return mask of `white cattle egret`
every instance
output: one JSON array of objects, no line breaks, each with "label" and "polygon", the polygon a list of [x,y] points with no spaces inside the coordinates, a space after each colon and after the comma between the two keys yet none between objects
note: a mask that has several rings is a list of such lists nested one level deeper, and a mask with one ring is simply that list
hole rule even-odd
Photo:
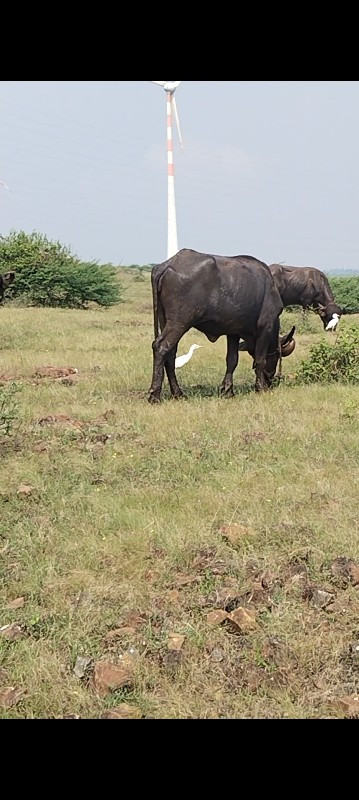
[{"label": "white cattle egret", "polygon": [[194,350],[198,349],[203,346],[196,345],[198,344],[193,344],[190,348],[187,354],[176,358],[175,363],[175,367],[176,369],[181,367],[187,363],[191,358],[193,354]]},{"label": "white cattle egret", "polygon": [[338,314],[337,313],[333,313],[332,318],[327,325],[325,329],[326,331],[331,330],[334,332],[338,324],[340,318]]}]

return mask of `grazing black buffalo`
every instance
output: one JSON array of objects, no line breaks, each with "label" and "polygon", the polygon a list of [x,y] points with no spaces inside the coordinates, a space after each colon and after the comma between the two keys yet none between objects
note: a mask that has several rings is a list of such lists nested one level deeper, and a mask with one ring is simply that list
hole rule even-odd
[{"label": "grazing black buffalo", "polygon": [[4,294],[5,289],[14,281],[15,277],[15,272],[11,271],[4,274],[5,275],[0,275],[0,302],[2,301]]},{"label": "grazing black buffalo", "polygon": [[227,336],[227,370],[221,386],[222,395],[233,396],[233,374],[238,362],[238,347],[240,338],[244,339],[246,348],[253,358],[256,376],[255,387],[257,391],[267,389],[274,378],[279,357],[289,355],[294,349],[294,327],[287,336],[279,338],[279,317],[284,307],[268,266],[262,262],[250,256],[225,257],[203,254],[193,250],[183,249],[170,259],[152,269],[152,281],[155,339],[153,343],[153,375],[149,398],[150,403],[159,403],[165,367],[173,397],[180,398],[183,394],[175,376],[175,360],[178,343],[182,336],[192,327],[204,333],[212,343],[223,335]]},{"label": "grazing black buffalo", "polygon": [[331,319],[334,313],[340,317],[342,313],[342,309],[335,303],[334,297],[327,278],[324,273],[317,269],[312,267],[305,267],[285,266],[278,264],[271,264],[269,267],[272,273],[284,306],[296,305],[300,305],[303,309],[307,310],[311,307],[320,315],[324,329]]}]

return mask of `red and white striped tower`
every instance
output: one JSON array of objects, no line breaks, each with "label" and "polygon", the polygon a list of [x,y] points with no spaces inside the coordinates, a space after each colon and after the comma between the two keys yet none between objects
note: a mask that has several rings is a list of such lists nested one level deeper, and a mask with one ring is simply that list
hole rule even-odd
[{"label": "red and white striped tower", "polygon": [[177,224],[176,215],[174,172],[173,135],[173,114],[175,115],[181,147],[183,147],[181,132],[174,93],[181,81],[152,81],[162,86],[166,93],[167,121],[167,165],[168,187],[168,201],[167,258],[169,258],[178,252]]},{"label": "red and white striped tower", "polygon": [[172,92],[166,91],[167,103],[167,152],[168,174],[168,218],[167,259],[178,252],[177,222],[176,215],[174,172],[173,143],[173,129],[172,125],[173,121],[172,106],[174,97]]}]

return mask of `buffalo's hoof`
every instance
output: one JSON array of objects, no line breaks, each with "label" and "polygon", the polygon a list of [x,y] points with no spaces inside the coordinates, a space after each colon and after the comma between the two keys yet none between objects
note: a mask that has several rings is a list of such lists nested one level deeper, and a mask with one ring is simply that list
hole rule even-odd
[{"label": "buffalo's hoof", "polygon": [[221,398],[229,399],[235,397],[235,393],[234,392],[233,387],[227,388],[227,389],[221,385],[219,393]]},{"label": "buffalo's hoof", "polygon": [[181,391],[180,393],[177,393],[172,396],[173,400],[177,400],[175,401],[182,400],[186,400],[188,399],[186,394]]},{"label": "buffalo's hoof", "polygon": [[150,395],[148,399],[148,402],[153,405],[156,405],[160,403],[160,398],[154,395]]}]

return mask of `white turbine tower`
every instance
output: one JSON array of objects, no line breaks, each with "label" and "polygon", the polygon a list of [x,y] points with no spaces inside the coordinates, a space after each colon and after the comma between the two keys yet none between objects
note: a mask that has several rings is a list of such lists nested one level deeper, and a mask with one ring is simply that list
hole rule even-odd
[{"label": "white turbine tower", "polygon": [[167,259],[178,252],[177,226],[175,197],[174,176],[173,141],[172,128],[173,130],[173,112],[175,117],[178,130],[180,145],[183,150],[183,144],[176,103],[174,95],[175,91],[182,81],[150,81],[161,86],[162,86],[166,93],[167,111],[167,149],[168,171],[168,230]]}]

